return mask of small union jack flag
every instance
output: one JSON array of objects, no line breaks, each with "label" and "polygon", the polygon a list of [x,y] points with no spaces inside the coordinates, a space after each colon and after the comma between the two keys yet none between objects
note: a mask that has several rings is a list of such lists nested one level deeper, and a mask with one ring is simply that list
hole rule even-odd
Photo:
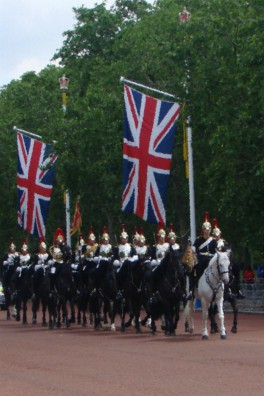
[{"label": "small union jack flag", "polygon": [[134,213],[139,217],[150,223],[166,223],[166,199],[168,182],[170,171],[174,138],[176,130],[175,121],[178,117],[180,110],[179,104],[172,102],[162,101],[139,92],[124,85],[125,117],[123,149],[123,184],[122,211],[130,213]]},{"label": "small union jack flag", "polygon": [[20,227],[39,238],[45,238],[45,228],[51,196],[54,177],[55,167],[57,156],[51,153],[52,147],[37,140],[18,132],[17,135],[18,162],[17,182],[18,198],[18,223]]}]

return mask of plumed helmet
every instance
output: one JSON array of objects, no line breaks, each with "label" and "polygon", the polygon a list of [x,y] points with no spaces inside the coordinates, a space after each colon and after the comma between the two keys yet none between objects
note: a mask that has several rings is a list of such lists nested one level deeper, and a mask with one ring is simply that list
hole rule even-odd
[{"label": "plumed helmet", "polygon": [[78,245],[81,246],[85,245],[85,242],[83,237],[83,233],[80,233],[78,239]]},{"label": "plumed helmet", "polygon": [[65,236],[63,230],[61,228],[57,228],[57,229],[54,235],[54,243],[58,242],[60,243],[65,242]]},{"label": "plumed helmet", "polygon": [[202,224],[202,229],[205,230],[210,231],[212,227],[210,221],[209,212],[205,212],[203,226]]},{"label": "plumed helmet", "polygon": [[121,227],[121,231],[120,238],[122,238],[127,239],[128,237],[128,233],[127,235],[126,229],[124,224],[123,223]]},{"label": "plumed helmet", "polygon": [[133,240],[136,241],[138,241],[140,236],[139,232],[138,234],[137,226],[134,226]]},{"label": "plumed helmet", "polygon": [[15,246],[13,237],[10,238],[10,242],[9,249],[11,250],[15,250],[16,248],[16,246]]},{"label": "plumed helmet", "polygon": [[217,219],[215,217],[213,220],[213,227],[212,234],[214,237],[219,236],[221,235],[221,231],[218,225]]},{"label": "plumed helmet", "polygon": [[21,252],[27,252],[28,250],[28,246],[25,238],[22,243]]},{"label": "plumed helmet", "polygon": [[172,223],[170,225],[168,236],[169,239],[175,239],[176,241],[177,236],[174,230],[174,227]]},{"label": "plumed helmet", "polygon": [[46,243],[45,242],[44,238],[40,238],[39,241],[39,248],[41,248],[46,249],[47,247]]},{"label": "plumed helmet", "polygon": [[93,228],[91,225],[88,232],[87,241],[92,240],[90,241],[95,241],[96,239]]},{"label": "plumed helmet", "polygon": [[146,239],[144,233],[143,227],[141,227],[140,230],[139,236],[138,240],[143,243],[145,243]]},{"label": "plumed helmet", "polygon": [[164,237],[165,239],[166,235],[165,227],[164,223],[159,223],[157,227],[157,236],[160,237]]},{"label": "plumed helmet", "polygon": [[102,231],[102,235],[101,240],[107,241],[111,240],[110,239],[107,226],[104,226]]}]

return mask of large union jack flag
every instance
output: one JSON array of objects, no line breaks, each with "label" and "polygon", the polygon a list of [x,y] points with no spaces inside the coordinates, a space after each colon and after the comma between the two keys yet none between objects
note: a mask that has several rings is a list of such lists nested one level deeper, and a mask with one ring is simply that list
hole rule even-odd
[{"label": "large union jack flag", "polygon": [[130,213],[134,213],[139,217],[150,223],[166,223],[166,199],[168,182],[170,171],[174,138],[176,130],[175,121],[179,115],[180,109],[179,104],[172,102],[162,101],[139,92],[125,85],[124,88],[125,118],[123,148],[123,184],[122,211]]},{"label": "large union jack flag", "polygon": [[34,235],[40,238],[45,238],[45,228],[51,196],[54,177],[55,167],[57,156],[51,153],[52,146],[43,143],[18,132],[17,135],[18,162],[17,182],[18,198],[18,222],[19,226]]}]

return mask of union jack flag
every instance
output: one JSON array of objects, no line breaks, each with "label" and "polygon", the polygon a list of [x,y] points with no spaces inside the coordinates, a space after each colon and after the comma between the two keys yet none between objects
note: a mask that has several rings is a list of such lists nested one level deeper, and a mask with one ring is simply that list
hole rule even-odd
[{"label": "union jack flag", "polygon": [[45,228],[51,196],[54,177],[55,167],[57,156],[51,153],[52,146],[43,143],[18,132],[17,135],[18,162],[17,180],[18,202],[18,223],[20,227],[39,238],[45,238]]},{"label": "union jack flag", "polygon": [[139,217],[150,223],[166,223],[166,199],[168,182],[170,171],[174,138],[176,130],[175,121],[178,117],[180,110],[179,104],[172,102],[162,101],[139,92],[125,85],[124,88],[125,118],[123,148],[123,184],[122,211],[130,213],[134,213]]}]

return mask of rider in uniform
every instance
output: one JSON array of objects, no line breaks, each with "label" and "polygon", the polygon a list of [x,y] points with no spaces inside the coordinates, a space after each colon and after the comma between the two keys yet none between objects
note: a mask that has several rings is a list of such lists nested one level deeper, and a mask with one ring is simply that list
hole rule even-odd
[{"label": "rider in uniform", "polygon": [[[3,262],[3,288],[6,300],[7,306],[11,305],[12,288],[12,283],[15,272],[20,260],[19,254],[16,249],[13,238],[11,238],[9,247],[8,252],[4,255]],[[10,318],[9,309],[7,312],[7,317]],[[16,314],[16,310],[14,306],[14,317]]]},{"label": "rider in uniform", "polygon": [[[38,246],[38,251],[35,255],[34,260],[33,258],[34,274],[38,271],[42,271],[43,276],[46,272],[48,261],[52,259],[51,253],[47,252],[47,246],[45,241],[44,238],[40,238]],[[33,274],[33,294],[32,298],[34,298],[37,291],[37,287],[36,280],[35,276]]]},{"label": "rider in uniform", "polygon": [[[230,257],[231,255],[231,248],[226,240],[222,238],[222,233],[218,225],[218,221],[215,217],[213,220],[213,227],[212,234],[215,239],[217,242],[217,249],[220,251],[225,251],[229,252]],[[234,289],[237,299],[241,299],[245,298],[241,290],[240,283],[240,269],[238,265],[234,262],[230,260],[231,262],[230,269],[231,275],[231,279],[233,276],[233,281]],[[229,288],[228,292],[231,296],[232,294]]]},{"label": "rider in uniform", "polygon": [[182,250],[179,244],[176,242],[177,236],[174,230],[173,224],[170,224],[170,229],[168,235],[168,240],[170,247],[176,254],[179,260],[178,261],[178,275],[181,287],[182,293],[182,298],[184,302],[186,299],[186,283],[184,271],[181,261],[182,255]]},{"label": "rider in uniform", "polygon": [[48,261],[49,274],[51,283],[51,287],[52,291],[55,291],[55,283],[56,277],[61,266],[64,262],[64,257],[65,238],[63,230],[61,228],[57,228],[57,229],[54,235],[54,245],[50,247],[50,253],[51,257]]},{"label": "rider in uniform", "polygon": [[83,250],[84,259],[83,262],[83,267],[84,265],[86,272],[87,270],[87,275],[90,279],[94,280],[95,270],[97,263],[95,256],[98,248],[98,244],[96,240],[96,238],[93,227],[91,225],[88,232],[87,240],[86,238],[86,244]]},{"label": "rider in uniform", "polygon": [[165,228],[163,224],[159,223],[158,225],[156,237],[157,243],[153,246],[152,251],[152,258],[151,262],[152,272],[152,281],[153,293],[155,294],[157,291],[157,285],[160,278],[162,274],[162,266],[160,265],[167,252],[169,252],[170,246],[168,242],[166,240],[166,233]]},{"label": "rider in uniform", "polygon": [[95,254],[94,260],[96,264],[94,275],[95,277],[95,289],[99,291],[101,282],[105,275],[107,275],[108,282],[112,284],[113,287],[108,287],[112,290],[115,285],[115,277],[113,269],[112,261],[114,253],[112,245],[110,242],[110,238],[107,226],[104,226],[102,232],[100,243],[97,247]]},{"label": "rider in uniform", "polygon": [[151,250],[149,246],[146,242],[146,236],[145,238],[143,227],[141,227],[139,233],[137,237],[137,243],[135,247],[136,254],[138,257],[139,262],[140,262],[145,265],[144,266],[144,274],[143,281],[145,289],[149,291],[149,293],[152,289],[152,280],[151,259]]},{"label": "rider in uniform", "polygon": [[8,252],[4,255],[3,262],[3,267],[4,271],[3,276],[3,285],[4,287],[4,283],[5,275],[6,271],[11,268],[15,269],[16,265],[18,265],[19,261],[19,254],[16,250],[16,246],[15,246],[13,238],[11,238],[9,247]]},{"label": "rider in uniform", "polygon": [[190,280],[190,292],[188,296],[188,299],[192,298],[193,294],[193,290],[196,282],[197,285],[199,279],[202,275],[204,271],[207,267],[211,259],[217,251],[217,243],[215,239],[211,235],[212,228],[211,224],[209,220],[209,214],[210,213],[206,212],[204,217],[204,221],[202,225],[202,236],[197,237],[193,245],[193,250],[197,258],[197,262],[194,266],[189,278]]},{"label": "rider in uniform", "polygon": [[123,224],[121,229],[120,240],[119,244],[114,248],[114,255],[113,260],[114,258],[113,264],[115,271],[117,283],[119,290],[121,290],[123,282],[127,274],[129,267],[132,263],[138,259],[135,249],[132,244],[128,242],[128,235],[125,228],[125,225]]}]

